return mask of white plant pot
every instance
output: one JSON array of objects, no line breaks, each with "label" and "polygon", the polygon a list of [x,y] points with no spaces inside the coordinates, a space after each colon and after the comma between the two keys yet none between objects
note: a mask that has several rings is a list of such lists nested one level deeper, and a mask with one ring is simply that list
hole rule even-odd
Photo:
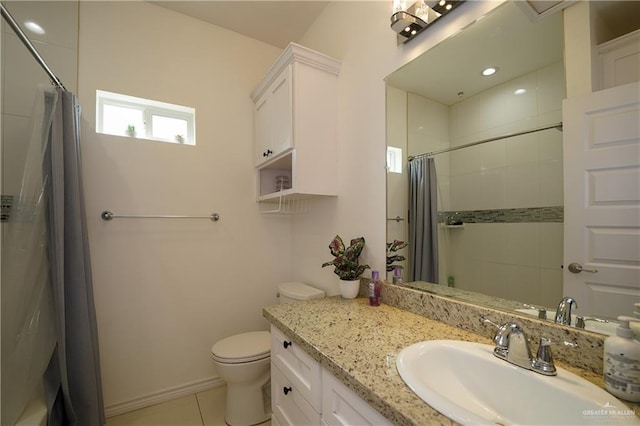
[{"label": "white plant pot", "polygon": [[356,298],[359,292],[360,286],[360,280],[359,279],[355,280],[348,281],[344,280],[339,280],[339,286],[342,297],[348,299],[352,299]]}]

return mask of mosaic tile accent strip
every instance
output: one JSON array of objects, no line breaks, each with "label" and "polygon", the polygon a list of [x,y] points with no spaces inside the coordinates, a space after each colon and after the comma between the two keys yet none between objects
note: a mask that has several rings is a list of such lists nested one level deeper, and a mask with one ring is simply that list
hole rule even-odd
[{"label": "mosaic tile accent strip", "polygon": [[483,210],[457,211],[449,211],[439,212],[439,222],[448,224],[473,223],[516,223],[539,222],[550,222],[562,223],[564,220],[564,206],[552,206],[551,207],[523,208]]},{"label": "mosaic tile accent strip", "polygon": [[8,221],[10,216],[11,209],[13,204],[13,195],[2,195],[0,198],[0,222],[3,223]]}]

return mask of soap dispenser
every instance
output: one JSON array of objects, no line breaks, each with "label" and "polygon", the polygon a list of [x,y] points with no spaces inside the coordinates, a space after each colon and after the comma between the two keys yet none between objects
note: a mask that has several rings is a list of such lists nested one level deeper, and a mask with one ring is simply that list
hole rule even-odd
[{"label": "soap dispenser", "polygon": [[630,327],[630,321],[640,322],[640,320],[632,317],[624,316],[618,316],[618,320],[620,324],[616,329],[616,336],[610,336],[604,340],[604,360],[603,367],[605,388],[608,392],[621,399],[632,402],[640,402],[640,341],[632,339],[632,331]]}]

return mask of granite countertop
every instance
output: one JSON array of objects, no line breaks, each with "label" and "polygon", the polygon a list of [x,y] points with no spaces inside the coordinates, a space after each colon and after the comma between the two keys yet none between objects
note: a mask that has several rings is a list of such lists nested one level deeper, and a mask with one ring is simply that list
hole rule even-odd
[{"label": "granite countertop", "polygon": [[[375,307],[369,306],[367,298],[360,297],[350,300],[338,296],[265,307],[263,313],[266,319],[283,332],[322,365],[392,422],[401,425],[451,425],[452,421],[429,406],[407,387],[396,370],[395,359],[400,350],[411,344],[427,340],[451,339],[491,344],[492,339],[385,304]],[[556,364],[579,375],[601,387],[603,382],[599,376],[561,363]]]}]

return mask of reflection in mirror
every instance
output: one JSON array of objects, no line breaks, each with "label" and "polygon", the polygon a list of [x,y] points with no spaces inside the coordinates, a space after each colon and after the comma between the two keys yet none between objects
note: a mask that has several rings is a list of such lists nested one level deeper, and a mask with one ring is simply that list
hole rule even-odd
[{"label": "reflection in mirror", "polygon": [[[512,309],[526,305],[545,307],[553,314],[562,294],[563,206],[562,132],[555,128],[507,138],[498,137],[542,127],[552,127],[562,121],[562,101],[565,96],[562,14],[555,14],[533,23],[514,2],[507,2],[462,32],[440,44],[387,78],[387,144],[391,158],[402,156],[402,164],[387,174],[387,240],[410,241],[402,253],[408,260],[396,263],[403,268],[404,281],[424,290],[427,281],[458,289],[466,300],[473,294]],[[431,178],[430,195],[421,198],[425,168],[435,167],[436,185]],[[492,76],[483,76],[481,72],[490,65],[498,70]],[[494,138],[498,140],[451,150],[475,142]],[[426,216],[431,225],[415,218]]]}]

